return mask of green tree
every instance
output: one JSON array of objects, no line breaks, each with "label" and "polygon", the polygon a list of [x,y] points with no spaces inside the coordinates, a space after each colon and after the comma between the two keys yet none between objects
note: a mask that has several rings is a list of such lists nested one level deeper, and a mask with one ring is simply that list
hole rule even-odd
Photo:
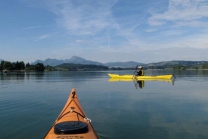
[{"label": "green tree", "polygon": [[29,65],[31,64],[27,63],[25,69],[26,70],[35,70],[35,66],[33,65]]},{"label": "green tree", "polygon": [[26,65],[26,67],[30,67],[29,61]]},{"label": "green tree", "polygon": [[3,71],[4,69],[8,70],[12,70],[13,68],[12,63],[7,61],[4,61],[3,64]]},{"label": "green tree", "polygon": [[182,65],[177,65],[172,68],[175,70],[185,70],[185,67]]},{"label": "green tree", "polygon": [[12,64],[12,69],[15,70],[16,68],[16,63],[14,62],[10,63]]},{"label": "green tree", "polygon": [[18,61],[16,63],[15,70],[20,70],[20,65]]},{"label": "green tree", "polygon": [[204,69],[208,69],[208,64],[203,64],[202,68]]},{"label": "green tree", "polygon": [[19,64],[20,68],[20,70],[24,70],[25,68],[25,64],[22,60]]},{"label": "green tree", "polygon": [[55,68],[51,66],[47,65],[45,68],[46,71],[50,71],[55,70]]},{"label": "green tree", "polygon": [[1,67],[0,65],[1,69],[2,71],[3,69],[3,67],[4,61],[1,61]]},{"label": "green tree", "polygon": [[35,71],[44,71],[45,69],[44,65],[42,64],[44,63],[37,63],[35,66]]}]

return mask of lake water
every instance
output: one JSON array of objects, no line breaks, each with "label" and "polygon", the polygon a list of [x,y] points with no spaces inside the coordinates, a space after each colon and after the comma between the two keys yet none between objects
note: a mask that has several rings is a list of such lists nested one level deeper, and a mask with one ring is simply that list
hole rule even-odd
[{"label": "lake water", "polygon": [[14,73],[0,74],[0,139],[42,139],[49,129],[61,111],[65,103],[72,88],[76,88],[79,99],[85,112],[90,119],[100,139],[208,139],[208,71],[177,71],[155,70],[148,70],[144,72],[149,75],[166,74],[174,74],[176,78],[174,82],[160,81],[145,81],[143,89],[132,81],[118,81],[110,82],[107,73],[132,74],[133,71],[74,72],[51,72],[37,73],[33,72],[27,73]]}]

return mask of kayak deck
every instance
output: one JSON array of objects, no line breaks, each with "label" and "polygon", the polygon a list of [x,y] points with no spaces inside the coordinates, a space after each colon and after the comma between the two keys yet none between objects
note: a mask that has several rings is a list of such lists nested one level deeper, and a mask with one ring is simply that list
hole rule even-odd
[{"label": "kayak deck", "polygon": [[91,124],[91,120],[88,118],[86,116],[82,108],[77,96],[75,88],[74,90],[73,88],[66,103],[62,111],[56,120],[51,128],[48,132],[45,137],[45,139],[66,139],[70,138],[83,139],[99,139],[98,135],[96,133]]},{"label": "kayak deck", "polygon": [[107,74],[112,78],[127,79],[132,79],[133,78],[138,80],[141,79],[170,79],[174,76],[172,75],[165,75],[151,76],[141,76],[127,75],[112,74]]}]

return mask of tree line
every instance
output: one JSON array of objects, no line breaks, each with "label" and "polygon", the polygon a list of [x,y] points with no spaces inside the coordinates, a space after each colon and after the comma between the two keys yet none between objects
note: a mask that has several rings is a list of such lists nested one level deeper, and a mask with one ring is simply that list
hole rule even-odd
[{"label": "tree line", "polygon": [[162,66],[160,65],[156,66],[158,65],[154,66],[144,66],[144,69],[166,69],[181,70],[207,70],[208,68],[208,63],[204,63],[206,64],[202,64],[196,65],[198,64],[190,65],[184,65],[180,64],[172,65],[166,65]]},{"label": "tree line", "polygon": [[[39,63],[32,65],[29,63],[26,64],[22,61],[13,62],[5,61],[1,61],[0,67],[0,71],[6,70],[11,71],[42,71],[46,70],[47,71],[66,70],[104,70],[109,70],[107,69],[114,70],[119,70],[132,69],[130,68],[113,68],[115,67],[110,68],[106,67],[106,66],[90,65],[75,64],[69,63],[62,64],[58,66],[53,67],[48,65],[46,66],[45,67],[43,63]],[[203,63],[205,64],[201,64],[197,65],[198,64],[190,65],[184,65],[178,64],[174,65],[162,66],[144,66],[144,69],[164,69],[183,70],[187,70],[191,69],[198,70],[207,70],[208,68],[208,63]]]},{"label": "tree line", "polygon": [[29,63],[26,64],[22,61],[18,62],[17,60],[17,62],[1,61],[0,69],[1,71],[5,70],[14,71],[19,71],[24,70],[29,71],[33,70],[31,71],[43,71],[45,70],[45,66],[41,63],[38,63],[34,65],[30,65]]},{"label": "tree line", "polygon": [[203,70],[208,69],[208,64],[203,64],[201,65],[197,65],[189,66],[177,65],[173,66],[173,69],[176,70],[186,70],[190,69],[199,70]]}]

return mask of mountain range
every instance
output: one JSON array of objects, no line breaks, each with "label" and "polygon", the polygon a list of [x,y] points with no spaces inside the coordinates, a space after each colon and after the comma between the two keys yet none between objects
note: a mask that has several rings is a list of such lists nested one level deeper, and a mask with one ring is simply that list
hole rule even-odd
[{"label": "mountain range", "polygon": [[100,65],[109,67],[113,67],[130,68],[134,68],[138,65],[141,66],[145,66],[146,68],[163,67],[170,67],[179,65],[186,66],[195,66],[199,65],[208,64],[208,61],[189,61],[179,60],[165,61],[153,63],[150,63],[146,64],[133,61],[123,62],[114,62],[102,63],[100,62],[87,60],[83,58],[76,56],[74,56],[69,59],[61,60],[53,59],[49,59],[49,58],[44,61],[40,60],[36,60],[35,62],[31,63],[32,64],[42,63],[46,66],[47,65],[53,66],[57,66],[61,64],[68,63],[76,64],[91,65]]},{"label": "mountain range", "polygon": [[135,61],[121,62],[114,62],[102,63],[100,62],[87,60],[83,58],[77,56],[73,56],[69,59],[62,60],[52,59],[49,58],[43,61],[41,60],[35,60],[37,61],[30,63],[32,64],[43,63],[46,67],[46,65],[53,66],[57,66],[64,63],[83,64],[86,65],[101,65],[109,67],[119,67],[128,68],[135,67],[137,65],[144,65],[144,63],[134,62]]},{"label": "mountain range", "polygon": [[172,61],[166,61],[154,63],[145,64],[145,67],[148,67],[146,68],[151,67],[171,67],[180,65],[183,66],[197,66],[205,64],[208,64],[208,61],[190,61],[178,60],[174,60]]},{"label": "mountain range", "polygon": [[[195,66],[199,65],[208,64],[208,61],[189,61],[179,60],[165,61],[153,63],[150,63],[146,64],[133,61],[123,62],[114,62],[102,63],[100,62],[87,60],[83,58],[77,56],[73,56],[69,59],[61,60],[55,59],[51,59],[49,58],[43,61],[44,60],[36,60],[35,62],[29,63],[33,65],[34,65],[38,63],[43,63],[46,67],[47,65],[52,66],[57,66],[66,63],[78,64],[89,65],[98,65],[110,67],[114,67],[129,68],[135,68],[138,64],[139,66],[143,66],[146,68],[154,68],[167,67],[171,67],[179,65],[186,66]],[[0,59],[0,62],[4,60],[2,59]]]}]

